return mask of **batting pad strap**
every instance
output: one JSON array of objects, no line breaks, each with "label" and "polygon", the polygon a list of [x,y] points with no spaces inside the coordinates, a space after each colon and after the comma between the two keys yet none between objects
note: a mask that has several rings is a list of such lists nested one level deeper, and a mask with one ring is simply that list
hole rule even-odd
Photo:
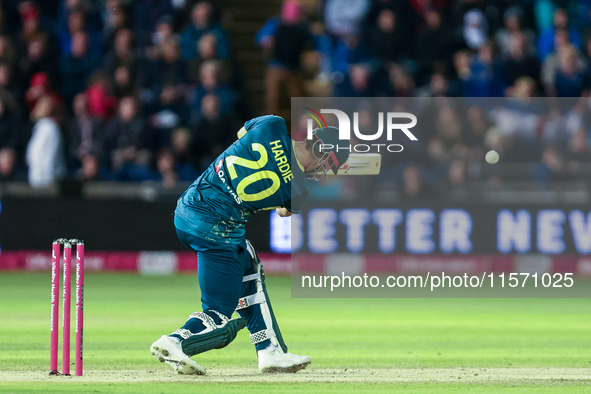
[{"label": "batting pad strap", "polygon": [[253,345],[255,345],[268,339],[275,337],[274,329],[270,328],[268,329],[259,331],[250,335],[250,338]]},{"label": "batting pad strap", "polygon": [[260,279],[260,273],[256,273],[254,274],[248,275],[243,277],[243,283],[246,282],[253,280],[257,280]]},{"label": "batting pad strap", "polygon": [[247,308],[252,305],[259,304],[266,302],[266,298],[264,293],[260,292],[252,295],[241,298],[238,301],[238,305],[236,309],[237,311],[243,309]]},{"label": "batting pad strap", "polygon": [[193,318],[201,320],[204,326],[208,329],[212,330],[216,328],[217,326],[215,322],[212,317],[203,312],[195,312],[189,316],[189,320]]}]

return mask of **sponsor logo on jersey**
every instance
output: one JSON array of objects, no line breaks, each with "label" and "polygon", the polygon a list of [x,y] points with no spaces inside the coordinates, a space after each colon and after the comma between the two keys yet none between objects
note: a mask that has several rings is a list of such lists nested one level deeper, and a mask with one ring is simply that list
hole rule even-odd
[{"label": "sponsor logo on jersey", "polygon": [[231,195],[236,202],[236,203],[241,204],[243,201],[236,193],[227,183],[224,171],[222,169],[223,162],[221,159],[216,165],[215,169],[218,176],[225,187],[227,192]]}]

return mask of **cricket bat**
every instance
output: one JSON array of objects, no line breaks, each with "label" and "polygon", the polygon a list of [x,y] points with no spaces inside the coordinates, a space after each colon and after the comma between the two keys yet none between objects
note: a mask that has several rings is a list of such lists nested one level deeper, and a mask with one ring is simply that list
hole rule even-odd
[{"label": "cricket bat", "polygon": [[[380,173],[382,156],[378,153],[371,153],[359,154],[351,153],[348,159],[339,169],[337,175],[377,175]],[[332,175],[332,171],[328,171],[327,174]]]}]

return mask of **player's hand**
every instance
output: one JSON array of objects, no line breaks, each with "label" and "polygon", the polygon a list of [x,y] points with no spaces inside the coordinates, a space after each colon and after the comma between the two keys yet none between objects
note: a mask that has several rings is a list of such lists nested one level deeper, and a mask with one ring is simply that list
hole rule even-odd
[{"label": "player's hand", "polygon": [[288,210],[285,208],[277,208],[276,211],[279,216],[284,217],[288,217],[292,215],[292,213]]}]

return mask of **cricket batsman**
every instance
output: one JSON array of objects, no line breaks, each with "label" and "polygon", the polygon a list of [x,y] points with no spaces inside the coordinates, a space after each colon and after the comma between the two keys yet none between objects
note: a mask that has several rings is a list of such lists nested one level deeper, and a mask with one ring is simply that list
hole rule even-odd
[{"label": "cricket batsman", "polygon": [[[290,136],[283,118],[271,115],[256,118],[246,122],[238,133],[238,140],[223,152],[178,200],[174,220],[178,238],[198,255],[198,277],[201,294],[202,312],[193,312],[183,326],[169,335],[164,335],[151,345],[151,354],[161,362],[166,362],[181,375],[204,374],[206,370],[189,357],[209,350],[223,348],[233,341],[238,331],[247,326],[251,339],[257,350],[259,370],[263,373],[279,372],[290,373],[299,371],[311,363],[312,358],[289,353],[274,315],[266,288],[262,265],[253,246],[245,237],[245,225],[256,211],[274,209],[284,218],[300,212],[308,196],[307,179],[318,180],[329,171],[337,173],[340,166],[348,160],[348,150],[323,149],[324,145],[335,147],[339,146],[338,129],[331,127],[313,130],[313,139],[296,142]],[[234,310],[239,317],[231,319]]]}]

